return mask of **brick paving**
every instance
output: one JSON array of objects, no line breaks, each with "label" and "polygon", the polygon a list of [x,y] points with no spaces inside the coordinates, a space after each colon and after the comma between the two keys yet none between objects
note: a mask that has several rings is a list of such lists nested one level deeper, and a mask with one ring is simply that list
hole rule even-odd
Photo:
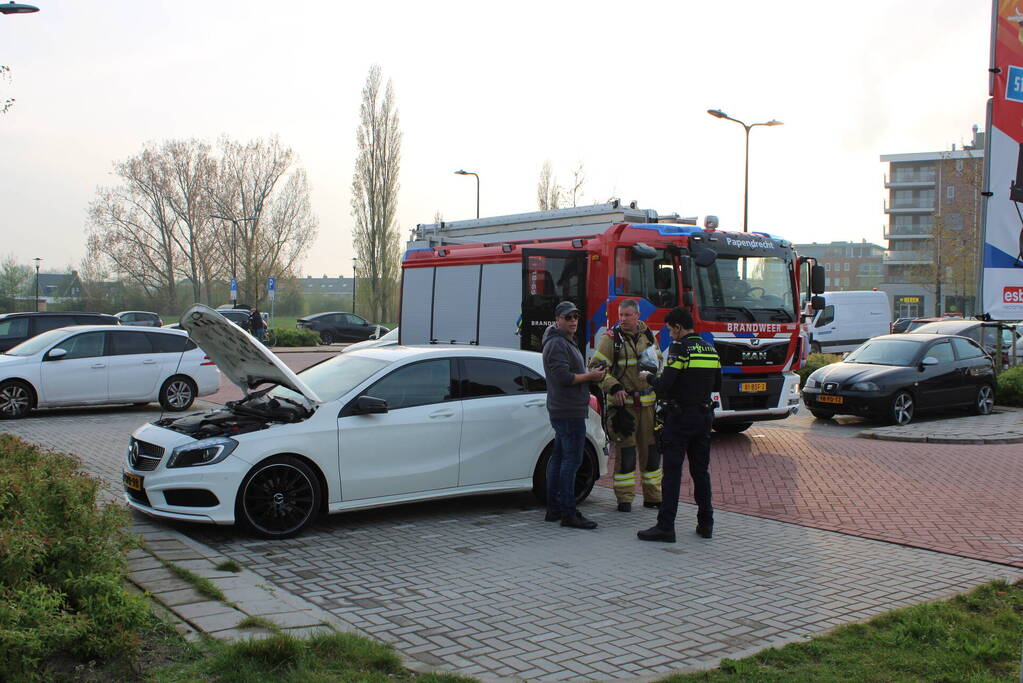
[{"label": "brick paving", "polygon": [[[945,597],[994,578],[1023,578],[1021,569],[856,537],[865,531],[892,531],[891,518],[916,520],[902,529],[935,540],[937,526],[928,519],[960,501],[949,515],[960,523],[948,541],[964,556],[963,515],[972,515],[973,524],[995,524],[997,515],[977,515],[979,507],[993,506],[1003,515],[1019,483],[1011,446],[945,446],[815,437],[790,430],[756,427],[746,434],[716,439],[715,473],[719,506],[759,515],[720,511],[713,541],[692,535],[693,508],[681,508],[679,544],[643,544],[635,539],[635,530],[653,523],[653,510],[614,513],[612,491],[599,486],[582,510],[602,525],[595,533],[567,530],[541,521],[542,514],[528,494],[477,497],[343,514],[319,522],[299,538],[281,542],[254,540],[231,529],[139,521],[188,535],[204,557],[230,557],[268,586],[276,586],[339,621],[396,645],[401,653],[430,664],[487,678],[610,679],[665,673],[687,666],[707,666],[754,649],[802,638],[904,605]],[[135,426],[160,414],[149,409],[61,410],[0,426],[33,442],[80,455],[87,469],[117,489],[126,437]],[[168,603],[200,604],[180,587],[161,585]],[[790,513],[810,526],[845,525],[847,535],[775,521]],[[236,615],[206,621],[235,638]],[[229,612],[210,612],[204,605],[192,622]],[[295,612],[318,613],[298,604]]]},{"label": "brick paving", "polygon": [[[1023,567],[1023,510],[1016,497],[1023,488],[1023,448],[1019,445],[978,445],[892,442],[828,436],[757,424],[740,435],[716,435],[713,441],[711,473],[716,508],[807,526]],[[680,500],[692,502],[691,482],[686,474]],[[608,477],[600,483],[610,486]]]}]

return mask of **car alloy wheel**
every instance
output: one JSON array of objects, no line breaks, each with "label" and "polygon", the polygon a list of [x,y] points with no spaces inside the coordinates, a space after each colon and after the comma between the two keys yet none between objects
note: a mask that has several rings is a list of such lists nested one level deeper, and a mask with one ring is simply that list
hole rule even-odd
[{"label": "car alloy wheel", "polygon": [[190,380],[182,377],[174,377],[167,380],[161,391],[160,398],[161,405],[167,410],[172,411],[180,411],[187,410],[193,403],[195,399],[195,389]]},{"label": "car alloy wheel", "polygon": [[8,381],[0,385],[0,417],[7,419],[14,419],[26,416],[30,411],[32,404],[32,398],[29,389],[19,382]]},{"label": "car alloy wheel", "polygon": [[322,344],[329,345],[333,343],[334,341],[333,335],[329,331],[324,331],[320,333],[320,335]]},{"label": "car alloy wheel", "polygon": [[[589,496],[598,477],[598,464],[595,451],[587,440],[584,449],[584,454],[575,478],[575,484],[576,504],[582,503]],[[547,498],[547,467],[553,452],[553,443],[549,443],[540,456],[533,474],[533,493],[538,502],[545,505]]]},{"label": "car alloy wheel", "polygon": [[259,464],[246,477],[239,491],[238,508],[238,517],[245,525],[258,535],[268,538],[285,538],[295,535],[312,520],[320,506],[320,486],[312,470],[303,462],[290,456],[278,456]]},{"label": "car alloy wheel", "polygon": [[982,415],[987,415],[993,413],[994,401],[994,391],[992,386],[988,384],[984,384],[978,390],[974,408],[976,413]]},{"label": "car alloy wheel", "polygon": [[914,414],[914,401],[912,395],[904,391],[899,391],[892,400],[891,414],[891,418],[894,423],[900,425],[904,425],[908,424],[912,421]]}]

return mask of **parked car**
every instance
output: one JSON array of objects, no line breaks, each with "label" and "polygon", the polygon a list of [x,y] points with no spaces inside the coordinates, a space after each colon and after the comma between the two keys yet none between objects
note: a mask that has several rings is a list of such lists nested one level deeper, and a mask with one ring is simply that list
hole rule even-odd
[{"label": "parked car", "polygon": [[397,327],[381,337],[351,344],[341,350],[341,353],[349,352],[362,349],[396,345],[399,343],[399,328]]},{"label": "parked car", "polygon": [[356,342],[371,339],[377,339],[389,332],[388,328],[371,323],[359,316],[352,313],[340,312],[325,312],[306,316],[297,320],[296,327],[300,329],[309,329],[319,333],[323,344],[330,344],[336,342]]},{"label": "parked car", "polygon": [[153,312],[137,311],[122,311],[114,315],[120,320],[122,325],[153,327],[163,327],[163,322],[159,314]]},{"label": "parked car", "polygon": [[900,317],[893,321],[890,326],[889,332],[893,334],[906,332],[910,324],[915,319],[910,317]]},{"label": "parked car", "polygon": [[219,387],[219,373],[213,362],[182,331],[89,325],[68,327],[48,331],[34,337],[0,355],[0,418],[23,418],[34,408],[79,405],[159,402],[167,411],[182,411],[190,408],[196,397],[215,393]]},{"label": "parked car", "polygon": [[1000,336],[1003,353],[1010,354],[1014,345],[1018,357],[1023,357],[1023,338],[1008,325],[999,332],[997,328],[978,320],[947,319],[925,324],[911,331],[913,333],[951,334],[967,337],[978,343],[991,355],[995,354],[997,346],[996,338]]},{"label": "parked car", "polygon": [[838,414],[855,414],[903,425],[910,423],[918,412],[962,406],[969,407],[978,414],[990,414],[994,404],[995,381],[993,361],[974,340],[955,335],[918,333],[879,336],[869,340],[847,355],[843,361],[825,366],[810,374],[802,391],[803,402],[816,418],[826,419]]},{"label": "parked car", "polygon": [[[230,380],[246,392],[245,398],[219,409],[160,420],[137,429],[131,438],[123,476],[127,504],[156,517],[222,524],[238,523],[264,538],[293,537],[323,511],[332,513],[428,499],[531,489],[541,500],[546,496],[546,467],[555,438],[546,412],[546,389],[541,354],[525,351],[464,346],[382,347],[344,353],[295,374],[266,348],[203,306],[194,306],[183,318],[183,325]],[[606,468],[603,431],[596,411],[590,409],[584,459],[576,484],[577,499],[584,500]],[[278,385],[268,392],[253,390],[265,383]]]},{"label": "parked car", "polygon": [[233,323],[237,325],[247,332],[251,332],[250,319],[251,314],[250,310],[238,308],[239,309],[218,309],[216,312],[226,318]]},{"label": "parked car", "polygon": [[914,331],[924,325],[935,322],[950,320],[961,322],[962,318],[956,317],[917,317],[915,318],[900,318],[892,324],[891,333],[906,333]]},{"label": "parked car", "polygon": [[120,320],[114,316],[105,314],[77,312],[17,312],[0,315],[0,352],[5,352],[28,339],[47,331],[68,326],[93,324],[102,325],[120,325]]}]

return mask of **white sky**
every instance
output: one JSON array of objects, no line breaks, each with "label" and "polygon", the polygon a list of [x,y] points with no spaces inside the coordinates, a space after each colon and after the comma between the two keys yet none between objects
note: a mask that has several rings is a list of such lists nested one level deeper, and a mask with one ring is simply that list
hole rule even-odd
[{"label": "white sky", "polygon": [[16,106],[0,119],[0,254],[12,253],[23,262],[42,256],[44,268],[61,269],[83,258],[86,209],[98,186],[112,183],[112,162],[136,153],[147,140],[228,135],[238,139],[276,134],[297,152],[309,178],[321,232],[300,273],[351,276],[350,192],[360,91],[370,65],[377,62],[394,84],[404,139],[398,219],[403,232],[441,212],[447,221],[475,215],[475,178],[453,175],[459,167],[480,173],[482,216],[535,210],[535,189],[542,163],[549,158],[563,185],[579,160],[586,167],[585,204],[615,196],[664,213],[720,215],[722,229],[742,229],[743,128],[704,113],[714,107],[747,122],[781,119],[785,126],[752,130],[750,156],[750,230],[766,230],[799,242],[865,238],[882,244],[884,154],[939,150],[969,140],[974,122],[984,128],[991,3],[948,0],[717,2],[386,2],[227,0],[28,0],[42,9],[31,15],[0,15],[0,63],[12,67],[12,83],[0,83],[0,96],[16,97]]}]

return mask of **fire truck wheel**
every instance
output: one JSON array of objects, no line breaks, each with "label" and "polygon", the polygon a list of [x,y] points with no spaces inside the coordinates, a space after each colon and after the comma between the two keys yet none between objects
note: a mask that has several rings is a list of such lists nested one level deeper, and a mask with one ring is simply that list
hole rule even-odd
[{"label": "fire truck wheel", "polygon": [[810,411],[813,416],[817,419],[825,420],[832,418],[834,414],[829,412],[811,409]]},{"label": "fire truck wheel", "polygon": [[714,425],[714,430],[719,433],[728,434],[735,434],[743,432],[753,425],[751,423],[729,423],[725,424],[718,424]]},{"label": "fire truck wheel", "polygon": [[[588,440],[585,445],[583,459],[576,476],[575,488],[577,504],[581,503],[589,496],[596,481],[599,469],[596,452]],[[546,505],[547,499],[547,466],[553,450],[553,442],[546,446],[538,460],[533,477],[533,494],[541,504]]]}]

